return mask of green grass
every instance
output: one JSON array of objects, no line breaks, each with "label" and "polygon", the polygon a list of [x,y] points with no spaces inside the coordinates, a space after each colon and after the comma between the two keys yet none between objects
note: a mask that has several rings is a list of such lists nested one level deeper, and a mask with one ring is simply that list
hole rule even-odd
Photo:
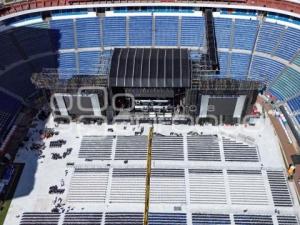
[{"label": "green grass", "polygon": [[24,166],[24,164],[23,164],[17,163],[19,164],[14,164],[15,166],[15,170],[16,170],[14,174],[13,180],[10,184],[8,188],[9,191],[6,194],[4,198],[4,202],[2,205],[0,212],[0,225],[3,225],[5,219],[10,206],[12,200],[16,189],[17,185],[22,173]]}]

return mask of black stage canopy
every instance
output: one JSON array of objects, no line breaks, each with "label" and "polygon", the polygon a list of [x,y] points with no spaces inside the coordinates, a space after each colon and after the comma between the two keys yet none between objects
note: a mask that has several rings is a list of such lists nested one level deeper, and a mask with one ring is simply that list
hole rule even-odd
[{"label": "black stage canopy", "polygon": [[190,64],[188,50],[186,49],[169,49],[147,48],[115,48],[113,53],[109,78],[109,87],[133,87],[156,88],[161,88],[166,87],[171,88],[190,87]]}]

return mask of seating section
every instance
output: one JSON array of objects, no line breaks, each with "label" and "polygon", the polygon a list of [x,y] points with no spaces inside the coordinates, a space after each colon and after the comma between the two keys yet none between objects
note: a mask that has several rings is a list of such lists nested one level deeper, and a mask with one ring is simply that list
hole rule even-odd
[{"label": "seating section", "polygon": [[230,74],[233,79],[241,80],[245,80],[247,77],[250,65],[251,55],[245,54],[236,53],[232,53],[231,56],[231,61]]},{"label": "seating section", "polygon": [[285,70],[272,86],[271,90],[273,90],[278,93],[282,96],[282,98],[286,99],[290,97],[294,96],[299,93],[298,92],[299,89],[296,89],[299,87],[300,83],[300,77],[299,72],[291,68],[287,68],[289,69]]},{"label": "seating section", "polygon": [[258,22],[259,21],[255,20],[235,19],[234,26],[234,35],[233,48],[236,49],[241,49],[252,50],[254,46],[256,40],[258,29]]},{"label": "seating section", "polygon": [[144,202],[145,192],[145,183],[146,171],[147,170],[138,168],[122,169],[116,169],[116,167],[113,171],[113,175],[112,179],[110,197],[110,202],[113,203],[142,203]]},{"label": "seating section", "polygon": [[130,46],[152,46],[152,17],[148,16],[142,16],[134,17],[134,16],[129,18],[129,42]]},{"label": "seating section", "polygon": [[266,215],[234,215],[234,221],[236,225],[258,225],[256,224],[263,225],[273,225],[273,223],[272,216]]},{"label": "seating section", "polygon": [[64,217],[64,220],[62,225],[101,225],[102,215],[102,213],[100,212],[67,212]]},{"label": "seating section", "polygon": [[192,221],[193,225],[204,225],[208,224],[217,225],[230,225],[231,223],[230,216],[226,214],[207,214],[193,213],[192,216]]},{"label": "seating section", "polygon": [[203,46],[203,43],[205,39],[205,21],[204,17],[182,17],[181,22],[181,40],[180,45],[183,46],[192,47],[199,46],[199,47]]},{"label": "seating section", "polygon": [[19,111],[22,105],[22,104],[20,101],[1,91],[0,92],[0,103],[1,107],[0,111],[1,113],[0,126],[0,131],[3,131],[6,126],[11,122],[10,120],[16,115],[17,111]]},{"label": "seating section", "polygon": [[271,23],[267,22],[263,22],[263,23],[261,26],[257,41],[256,50],[256,51],[265,53],[272,54],[275,49],[276,48],[278,43],[281,36],[285,30],[284,26],[279,24]]},{"label": "seating section", "polygon": [[60,214],[58,213],[54,213],[36,212],[25,212],[27,213],[23,213],[20,225],[58,225]]},{"label": "seating section", "polygon": [[231,161],[250,162],[258,162],[259,160],[258,153],[256,147],[253,147],[237,141],[234,141],[228,138],[223,137],[222,139],[223,141],[223,145],[225,157],[225,161]]},{"label": "seating section", "polygon": [[105,225],[143,225],[143,213],[139,213],[133,212],[134,213],[126,212],[108,212],[110,213],[106,213],[105,221]]},{"label": "seating section", "polygon": [[200,136],[187,136],[187,137],[188,159],[192,161],[221,161],[220,150],[219,144],[218,137],[213,135],[202,135]]},{"label": "seating section", "polygon": [[0,33],[0,47],[1,51],[0,56],[0,70],[9,65],[22,59],[22,57],[16,46],[14,45],[12,41],[11,34],[8,32],[4,32]]},{"label": "seating section", "polygon": [[145,136],[118,136],[117,139],[115,158],[117,160],[146,160],[147,148],[147,137]]},{"label": "seating section", "polygon": [[115,46],[122,47],[126,46],[126,17],[104,17],[103,22],[103,36],[104,46]]},{"label": "seating section", "polygon": [[161,169],[153,168],[151,175],[151,182],[150,203],[159,203],[180,204],[186,202],[185,189],[185,177],[183,169]]},{"label": "seating section", "polygon": [[258,56],[253,56],[253,59],[251,67],[249,72],[249,76],[251,79],[261,81],[267,84],[269,84],[278,76],[279,76],[285,67],[285,65],[283,64],[270,59]]},{"label": "seating section", "polygon": [[112,146],[113,140],[113,136],[83,136],[83,138],[81,142],[79,153],[79,158],[91,159],[96,160],[110,160],[111,158]]},{"label": "seating section", "polygon": [[22,64],[12,69],[7,71],[3,74],[0,77],[0,81],[1,87],[2,87],[13,93],[17,95],[25,98],[30,96],[34,94],[36,90],[35,86],[33,85],[31,81],[32,71],[32,67],[25,63]]},{"label": "seating section", "polygon": [[220,72],[219,76],[222,77],[226,77],[228,75],[229,71],[228,65],[229,57],[229,53],[227,52],[218,52],[218,55],[220,67]]},{"label": "seating section", "polygon": [[[53,51],[52,50],[52,48],[49,36],[49,28],[47,23],[42,23],[41,27],[43,27],[44,28],[39,28],[38,23],[34,28],[29,26],[23,27],[18,28],[13,30],[13,35],[18,43],[19,44],[26,55],[28,57],[38,54],[44,53]],[[54,30],[53,29],[52,33],[58,32]]]},{"label": "seating section", "polygon": [[292,99],[287,102],[292,111],[296,111],[300,110],[300,95]]},{"label": "seating section", "polygon": [[224,181],[223,170],[191,169],[189,170],[190,196],[190,200],[191,204],[227,204],[226,197],[225,186]]},{"label": "seating section", "polygon": [[76,62],[75,53],[60,53],[58,57],[58,69],[59,77],[62,79],[68,79],[72,77],[73,75],[77,73]]},{"label": "seating section", "polygon": [[288,27],[282,38],[278,47],[275,52],[275,55],[283,59],[285,59],[289,61],[291,61],[297,52],[300,45],[300,32],[299,30],[294,28]]},{"label": "seating section", "polygon": [[83,48],[100,47],[102,44],[102,39],[100,31],[100,21],[98,17],[94,17],[96,18],[84,18],[78,19],[76,20],[76,24],[77,42],[78,48]]},{"label": "seating section", "polygon": [[155,19],[155,42],[156,46],[177,46],[178,44],[178,17],[168,16],[156,16]]},{"label": "seating section", "polygon": [[183,139],[182,137],[170,136],[154,136],[153,141],[153,150],[152,154],[153,160],[184,160],[183,151]]},{"label": "seating section", "polygon": [[299,222],[296,216],[279,216],[278,214],[277,218],[278,222],[278,225],[299,225]]},{"label": "seating section", "polygon": [[186,225],[187,223],[186,214],[182,213],[150,213],[149,216],[149,225],[169,225],[171,221],[172,225]]},{"label": "seating section", "polygon": [[267,205],[269,204],[265,185],[263,177],[260,171],[253,170],[227,170],[230,189],[230,195],[232,204],[239,205]]},{"label": "seating section", "polygon": [[220,18],[215,18],[215,28],[217,44],[218,48],[230,48],[231,43],[231,39],[232,23],[232,19]]},{"label": "seating section", "polygon": [[74,174],[73,174],[69,191],[68,198],[68,202],[70,203],[74,202],[78,203],[82,202],[97,203],[105,203],[107,185],[108,179],[108,169],[100,168],[75,168]]},{"label": "seating section", "polygon": [[66,20],[51,20],[50,23],[50,28],[58,32],[52,32],[51,35],[52,45],[57,44],[57,40],[59,40],[58,45],[59,46],[55,46],[55,49],[73,49],[75,48],[74,39],[74,24],[73,20],[70,19]]},{"label": "seating section", "polygon": [[290,194],[285,177],[285,176],[283,173],[283,171],[276,171],[268,170],[267,173],[270,186],[273,198],[273,201],[275,206],[288,207],[293,205]]}]

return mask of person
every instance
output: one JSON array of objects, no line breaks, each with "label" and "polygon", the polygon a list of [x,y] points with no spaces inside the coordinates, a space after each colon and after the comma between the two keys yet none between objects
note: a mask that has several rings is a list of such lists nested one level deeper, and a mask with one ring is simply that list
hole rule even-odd
[{"label": "person", "polygon": [[292,163],[291,163],[288,168],[288,179],[291,180],[292,180],[295,173],[295,169],[296,169],[295,165]]}]

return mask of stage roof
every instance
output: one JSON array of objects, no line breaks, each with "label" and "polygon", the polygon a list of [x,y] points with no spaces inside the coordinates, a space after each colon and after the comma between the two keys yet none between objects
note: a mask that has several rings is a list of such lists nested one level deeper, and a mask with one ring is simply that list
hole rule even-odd
[{"label": "stage roof", "polygon": [[183,87],[190,87],[190,63],[187,49],[169,49],[147,48],[116,48],[113,53],[109,78],[109,86],[114,87],[146,87],[153,88],[172,87],[176,88]]}]

